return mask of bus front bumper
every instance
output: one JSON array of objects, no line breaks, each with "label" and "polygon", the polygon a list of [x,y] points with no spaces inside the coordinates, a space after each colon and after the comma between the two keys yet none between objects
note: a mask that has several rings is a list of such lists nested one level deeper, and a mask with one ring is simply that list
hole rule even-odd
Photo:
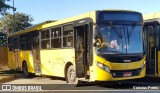
[{"label": "bus front bumper", "polygon": [[98,67],[97,68],[97,77],[96,81],[113,81],[122,80],[133,79],[145,77],[146,69],[146,67],[142,68],[144,69],[138,68],[140,69],[126,70],[122,70],[118,71],[120,70],[115,71],[117,70],[112,70],[109,72],[106,71]]}]

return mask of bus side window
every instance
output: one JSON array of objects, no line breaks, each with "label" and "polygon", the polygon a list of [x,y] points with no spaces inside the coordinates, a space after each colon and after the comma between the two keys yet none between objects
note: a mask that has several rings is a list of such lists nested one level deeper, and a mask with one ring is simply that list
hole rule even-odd
[{"label": "bus side window", "polygon": [[73,47],[73,24],[71,24],[63,26],[63,30],[64,28],[63,33],[63,47]]},{"label": "bus side window", "polygon": [[154,28],[155,27],[151,26],[148,28],[150,37],[149,38],[149,42],[152,48],[153,47],[155,46],[154,33]]},{"label": "bus side window", "polygon": [[31,33],[27,34],[26,35],[26,50],[31,50],[32,48],[32,43],[33,37]]},{"label": "bus side window", "polygon": [[160,26],[156,26],[156,46],[158,49],[159,45],[159,36]]},{"label": "bus side window", "polygon": [[50,41],[49,40],[46,40],[42,41],[42,47],[40,48],[45,49],[50,48]]},{"label": "bus side window", "polygon": [[64,47],[72,47],[73,45],[73,37],[69,36],[71,37],[64,37],[63,39]]},{"label": "bus side window", "polygon": [[26,50],[26,33],[25,35],[21,35],[20,38],[20,49],[22,50]]},{"label": "bus side window", "polygon": [[57,28],[52,28],[51,31],[51,47],[54,48],[61,48],[61,27],[55,27]]},{"label": "bus side window", "polygon": [[13,51],[13,38],[11,37],[8,38],[8,43],[9,51]]},{"label": "bus side window", "polygon": [[49,35],[50,31],[51,30],[47,29],[42,31],[41,32],[41,47],[42,49],[46,49],[50,48],[50,33]]}]

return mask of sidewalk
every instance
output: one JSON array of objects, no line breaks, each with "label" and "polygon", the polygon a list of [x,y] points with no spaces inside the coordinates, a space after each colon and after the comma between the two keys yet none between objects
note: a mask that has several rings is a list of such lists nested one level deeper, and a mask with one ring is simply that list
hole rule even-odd
[{"label": "sidewalk", "polygon": [[12,80],[15,78],[14,72],[15,74],[14,70],[8,69],[6,70],[0,70],[0,83],[4,83]]}]

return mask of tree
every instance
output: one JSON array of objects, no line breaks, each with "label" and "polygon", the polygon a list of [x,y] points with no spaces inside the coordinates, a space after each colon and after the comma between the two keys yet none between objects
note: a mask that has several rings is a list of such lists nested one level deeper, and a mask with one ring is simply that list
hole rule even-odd
[{"label": "tree", "polygon": [[10,5],[5,4],[5,1],[7,0],[0,0],[0,13],[2,14],[3,11],[5,11],[10,8]]},{"label": "tree", "polygon": [[2,32],[0,32],[0,47],[3,46],[7,46],[7,34]]},{"label": "tree", "polygon": [[[32,26],[31,21],[32,23],[33,19],[31,16],[24,13],[20,13],[19,12],[15,13],[15,32],[23,30],[27,27]],[[14,32],[14,16],[13,15],[8,13],[7,15],[3,16],[0,20],[0,31],[5,32],[11,33]]]}]

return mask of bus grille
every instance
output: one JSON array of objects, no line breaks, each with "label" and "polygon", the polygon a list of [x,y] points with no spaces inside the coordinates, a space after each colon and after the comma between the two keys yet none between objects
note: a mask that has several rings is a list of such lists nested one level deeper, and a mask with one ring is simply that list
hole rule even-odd
[{"label": "bus grille", "polygon": [[[141,69],[140,67],[139,69],[129,70],[111,70],[112,77],[114,78],[127,77],[136,76],[140,75]],[[127,74],[128,74],[128,75],[127,76]]]}]

